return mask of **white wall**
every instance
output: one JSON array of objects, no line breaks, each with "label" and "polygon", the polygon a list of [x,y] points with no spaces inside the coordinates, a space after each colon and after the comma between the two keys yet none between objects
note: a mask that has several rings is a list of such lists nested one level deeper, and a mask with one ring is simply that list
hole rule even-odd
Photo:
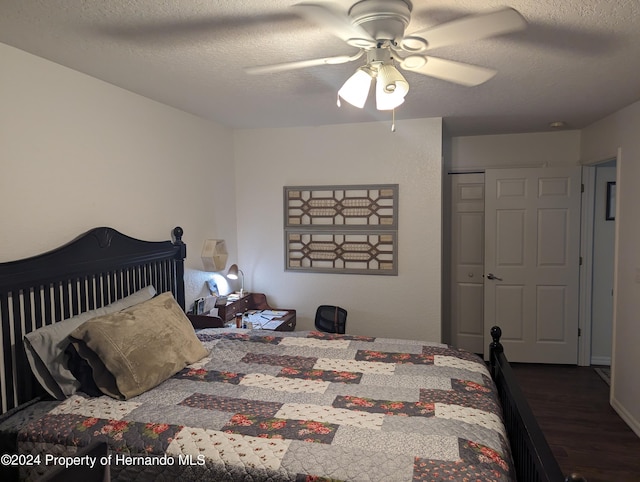
[{"label": "white wall", "polygon": [[640,224],[637,211],[640,204],[640,139],[638,133],[640,129],[640,101],[625,108],[583,130],[581,146],[584,162],[601,161],[615,157],[618,152],[617,175],[616,253],[614,276],[614,316],[613,335],[611,404],[640,437],[640,385],[638,381],[638,367],[640,367],[640,317]]},{"label": "white wall", "polygon": [[[188,248],[187,267],[202,269],[200,254],[203,240],[210,237],[223,237],[234,254],[236,246],[232,140],[227,129],[6,45],[0,44],[0,226],[0,262],[23,258],[56,248],[88,230],[98,226],[110,226],[130,236],[148,240],[167,240],[174,226],[183,227]],[[187,298],[193,298],[204,285],[199,273],[193,271],[187,285]]]},{"label": "white wall", "polygon": [[452,141],[452,157],[449,169],[454,172],[481,170],[493,168],[534,167],[577,165],[580,158],[580,131],[573,130],[569,131],[515,134],[454,137]]},{"label": "white wall", "polygon": [[[336,304],[348,309],[347,332],[352,334],[435,340],[440,340],[441,284],[441,185],[442,123],[440,118],[397,122],[397,132],[391,133],[388,123],[370,123],[306,128],[243,130],[235,132],[239,262],[246,275],[246,288],[266,293],[272,305],[297,309],[299,329],[312,329],[315,310],[319,304]],[[309,185],[364,184],[371,183],[399,183],[399,276],[388,276],[302,273],[284,271],[283,202],[283,186]]]}]

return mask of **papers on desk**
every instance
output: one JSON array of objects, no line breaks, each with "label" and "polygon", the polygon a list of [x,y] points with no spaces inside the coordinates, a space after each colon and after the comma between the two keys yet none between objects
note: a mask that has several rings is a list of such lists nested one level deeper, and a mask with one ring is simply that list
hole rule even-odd
[{"label": "papers on desk", "polygon": [[274,319],[262,324],[261,328],[267,330],[276,330],[283,322],[283,320]]},{"label": "papers on desk", "polygon": [[247,312],[248,322],[251,323],[254,329],[261,329],[274,330],[279,327],[283,320],[276,319],[287,315],[288,311],[272,310],[260,310],[256,311],[251,311]]},{"label": "papers on desk", "polygon": [[288,312],[287,311],[277,310],[261,310],[260,312],[261,316],[268,317],[272,318],[285,316]]}]

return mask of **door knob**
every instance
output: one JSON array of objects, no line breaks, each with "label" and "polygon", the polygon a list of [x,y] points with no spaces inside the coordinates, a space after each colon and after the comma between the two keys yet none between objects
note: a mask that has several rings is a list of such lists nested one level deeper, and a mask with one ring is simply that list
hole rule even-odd
[{"label": "door knob", "polygon": [[487,275],[487,279],[492,280],[502,281],[502,278],[500,278],[496,276],[492,273],[490,273]]}]

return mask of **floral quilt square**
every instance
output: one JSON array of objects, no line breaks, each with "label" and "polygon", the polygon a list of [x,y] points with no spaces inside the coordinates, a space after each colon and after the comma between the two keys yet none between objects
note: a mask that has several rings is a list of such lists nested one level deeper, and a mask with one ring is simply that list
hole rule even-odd
[{"label": "floral quilt square", "polygon": [[345,408],[353,410],[364,411],[372,413],[382,413],[387,415],[408,416],[416,416],[429,417],[434,416],[435,407],[433,403],[423,402],[412,402],[379,400],[375,400],[370,398],[351,396],[337,396],[333,404],[334,408]]},{"label": "floral quilt square", "polygon": [[24,441],[28,440],[70,446],[80,447],[89,445],[93,440],[106,440],[115,451],[130,453],[144,453],[163,454],[177,433],[183,428],[179,425],[144,423],[121,420],[111,420],[68,414],[60,415],[47,415],[29,425],[18,434],[18,441]]},{"label": "floral quilt square", "polygon": [[239,412],[248,413],[256,416],[271,417],[275,415],[282,405],[281,403],[228,397],[197,393],[195,393],[182,401],[180,405],[197,408],[211,410],[215,410],[234,413]]},{"label": "floral quilt square", "polygon": [[312,369],[316,363],[317,358],[311,357],[292,356],[267,354],[247,353],[240,361],[244,363],[249,363],[262,364],[295,368],[302,369]]},{"label": "floral quilt square", "polygon": [[324,370],[317,369],[313,370],[303,370],[291,367],[284,367],[277,376],[292,378],[297,378],[309,380],[318,380],[334,382],[359,384],[362,378],[362,373],[344,371]]},{"label": "floral quilt square", "polygon": [[269,438],[301,440],[307,442],[330,444],[334,438],[338,425],[324,422],[273,418],[267,418],[238,413],[234,415],[228,424],[224,426],[221,430],[228,433],[234,433],[264,438]]},{"label": "floral quilt square", "polygon": [[460,460],[454,462],[429,459],[415,458],[413,481],[438,482],[466,480],[470,481],[495,482],[508,482],[512,480],[509,476],[510,467],[503,455],[490,448],[468,440],[459,439]]},{"label": "floral quilt square", "polygon": [[203,368],[185,368],[173,376],[173,378],[180,379],[186,379],[198,381],[229,383],[235,385],[239,384],[242,379],[244,374],[227,371],[207,370]]}]

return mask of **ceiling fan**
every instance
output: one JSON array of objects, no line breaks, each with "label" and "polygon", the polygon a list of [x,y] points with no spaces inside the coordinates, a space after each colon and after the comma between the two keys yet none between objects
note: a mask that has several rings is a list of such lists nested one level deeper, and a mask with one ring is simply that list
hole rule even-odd
[{"label": "ceiling fan", "polygon": [[466,86],[474,86],[484,83],[496,74],[496,70],[488,68],[426,55],[429,50],[452,45],[479,40],[524,29],[528,24],[516,9],[505,8],[487,13],[467,16],[456,20],[408,34],[404,33],[410,22],[412,7],[410,0],[361,0],[351,7],[347,15],[326,4],[300,3],[293,6],[294,11],[304,18],[325,28],[351,46],[360,49],[355,55],[345,55],[249,67],[244,70],[250,74],[272,73],[323,65],[341,64],[354,61],[366,55],[366,64],[362,66],[347,80],[338,93],[338,106],[341,98],[362,109],[367,99],[371,85],[376,80],[376,103],[378,110],[391,110],[402,103],[409,89],[409,84],[395,66],[396,62],[402,69]]}]

